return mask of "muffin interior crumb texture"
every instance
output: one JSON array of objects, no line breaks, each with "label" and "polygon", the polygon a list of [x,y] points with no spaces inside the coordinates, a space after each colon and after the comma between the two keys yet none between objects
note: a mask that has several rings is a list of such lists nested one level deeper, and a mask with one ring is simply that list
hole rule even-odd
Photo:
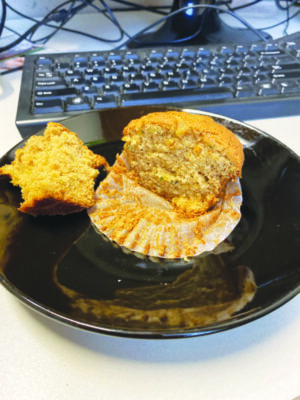
[{"label": "muffin interior crumb texture", "polygon": [[165,113],[151,113],[137,120],[132,120],[124,130],[125,152],[131,167],[130,177],[146,188],[167,199],[179,210],[191,214],[200,214],[205,212],[217,202],[222,196],[223,190],[227,182],[241,175],[241,171],[244,158],[242,145],[238,138],[226,127],[215,122],[211,117],[183,112],[170,111]]},{"label": "muffin interior crumb texture", "polygon": [[34,215],[41,214],[66,214],[84,209],[93,205],[95,201],[94,189],[95,179],[99,173],[98,168],[106,163],[102,156],[95,154],[84,145],[77,135],[58,123],[48,123],[43,136],[34,136],[30,137],[23,148],[17,150],[13,162],[0,168],[0,174],[10,175],[13,184],[21,187],[22,195],[24,201],[21,205],[20,210]]}]

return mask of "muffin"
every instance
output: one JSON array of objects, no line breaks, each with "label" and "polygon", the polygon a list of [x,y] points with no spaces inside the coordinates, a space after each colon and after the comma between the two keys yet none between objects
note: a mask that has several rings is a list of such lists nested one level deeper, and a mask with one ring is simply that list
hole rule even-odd
[{"label": "muffin", "polygon": [[87,211],[97,231],[122,247],[125,251],[129,250],[144,256],[168,258],[188,258],[212,250],[230,234],[240,219],[240,206],[243,199],[239,179],[244,158],[242,146],[233,133],[207,116],[189,114],[185,112],[166,112],[149,114],[137,120],[131,121],[124,130],[125,147],[123,151],[117,158],[108,175],[101,183],[96,192],[96,204]]},{"label": "muffin", "polygon": [[13,162],[0,168],[0,174],[10,176],[14,185],[21,187],[21,191],[24,202],[20,206],[20,211],[34,215],[46,215],[67,214],[80,211],[91,206],[95,203],[95,180],[99,173],[98,168],[102,166],[108,167],[106,161],[102,156],[93,153],[75,134],[59,123],[49,122],[42,136],[31,136],[27,141],[24,147],[17,150]]},{"label": "muffin", "polygon": [[238,138],[226,127],[215,122],[210,116],[171,111],[167,112],[152,113],[130,122],[124,130],[124,138],[125,143],[124,152],[131,168],[129,177],[145,188],[168,200],[179,210],[191,214],[202,214],[220,200],[225,186],[227,182],[240,176],[244,158],[242,145]]}]

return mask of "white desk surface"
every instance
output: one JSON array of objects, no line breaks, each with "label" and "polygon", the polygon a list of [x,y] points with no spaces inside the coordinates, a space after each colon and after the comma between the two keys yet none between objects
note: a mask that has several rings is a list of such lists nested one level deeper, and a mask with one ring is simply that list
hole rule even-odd
[{"label": "white desk surface", "polygon": [[[181,399],[227,400],[291,400],[300,395],[300,299],[299,295],[288,303],[265,317],[235,329],[212,335],[188,339],[166,340],[147,340],[120,338],[85,332],[59,323],[28,309],[1,286],[0,291],[0,396],[2,400],[56,399],[151,400]],[[15,124],[15,119],[21,75],[21,71],[2,76],[2,94],[0,90],[0,156],[21,139]],[[279,139],[300,155],[300,116],[251,121],[251,124],[260,128]],[[48,45],[51,50],[61,51],[86,49],[95,50],[109,48],[100,43],[64,34],[57,34]],[[150,20],[143,20],[139,14],[135,30]]]}]

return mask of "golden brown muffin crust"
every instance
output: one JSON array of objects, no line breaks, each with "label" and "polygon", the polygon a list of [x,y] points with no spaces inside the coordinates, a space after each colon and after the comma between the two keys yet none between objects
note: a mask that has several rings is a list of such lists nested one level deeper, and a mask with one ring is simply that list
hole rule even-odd
[{"label": "golden brown muffin crust", "polygon": [[169,132],[173,132],[178,137],[186,135],[193,135],[196,141],[202,140],[204,144],[217,146],[217,147],[220,152],[225,152],[228,157],[240,172],[240,174],[244,160],[243,147],[239,140],[228,128],[214,121],[211,117],[197,114],[193,114],[186,112],[171,111],[167,112],[157,112],[148,114],[138,119],[133,120],[124,128],[123,135],[123,139],[126,141],[128,137],[144,130],[145,126],[153,125],[152,126],[158,125]]},{"label": "golden brown muffin crust", "polygon": [[132,121],[125,127],[123,138],[125,142],[124,151],[131,167],[130,178],[136,180],[146,188],[169,200],[182,211],[189,213],[203,213],[217,202],[222,195],[223,189],[228,181],[241,176],[241,172],[244,159],[243,148],[238,138],[226,127],[216,122],[209,116],[176,111],[151,113]]},{"label": "golden brown muffin crust", "polygon": [[21,187],[23,202],[20,207],[21,211],[34,215],[46,215],[65,214],[80,211],[93,205],[95,201],[94,182],[99,172],[98,168],[103,165],[107,167],[106,160],[101,156],[93,153],[76,135],[61,124],[50,122],[42,136],[31,136],[27,141],[24,147],[17,150],[13,162],[0,168],[0,174],[10,176],[14,185]]}]

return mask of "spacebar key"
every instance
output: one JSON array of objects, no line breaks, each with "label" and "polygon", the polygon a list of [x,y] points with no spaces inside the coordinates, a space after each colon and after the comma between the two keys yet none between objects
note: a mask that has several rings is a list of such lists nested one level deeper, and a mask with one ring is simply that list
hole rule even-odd
[{"label": "spacebar key", "polygon": [[232,98],[233,94],[228,87],[216,87],[218,88],[203,89],[175,90],[164,92],[152,92],[132,93],[124,94],[121,98],[121,106],[129,106],[145,104],[150,104],[154,103],[159,104],[173,103],[192,102],[202,102]]}]

